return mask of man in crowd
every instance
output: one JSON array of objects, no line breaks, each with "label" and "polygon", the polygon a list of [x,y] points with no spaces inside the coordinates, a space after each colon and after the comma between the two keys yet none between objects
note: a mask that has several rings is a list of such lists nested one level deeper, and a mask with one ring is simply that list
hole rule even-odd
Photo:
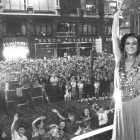
[{"label": "man in crowd", "polygon": [[18,114],[15,114],[14,117],[13,124],[12,122],[11,130],[12,140],[27,140],[26,136],[24,135],[25,131],[25,129],[23,125],[19,124],[18,129],[18,131],[15,130],[15,126],[17,121],[18,121]]}]

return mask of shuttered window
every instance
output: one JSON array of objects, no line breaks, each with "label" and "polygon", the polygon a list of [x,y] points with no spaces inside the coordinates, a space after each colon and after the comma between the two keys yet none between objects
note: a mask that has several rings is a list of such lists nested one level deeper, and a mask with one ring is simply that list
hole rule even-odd
[{"label": "shuttered window", "polygon": [[55,4],[55,0],[34,0],[34,8],[35,10],[44,11],[54,11]]},{"label": "shuttered window", "polygon": [[25,0],[6,0],[4,1],[5,9],[8,10],[27,10],[25,8],[26,4]]},{"label": "shuttered window", "polygon": [[34,5],[34,10],[39,10],[40,5],[39,4],[39,0],[34,0],[34,4],[33,7]]},{"label": "shuttered window", "polygon": [[15,19],[7,19],[5,23],[4,35],[6,36],[15,37],[22,36],[26,36],[26,22],[17,20]]},{"label": "shuttered window", "polygon": [[35,36],[43,36],[52,35],[52,24],[50,23],[34,23],[35,30],[34,28],[35,32]]},{"label": "shuttered window", "polygon": [[97,31],[97,27],[96,23],[80,23],[79,26],[79,31],[80,35],[84,35],[88,36],[89,34],[89,36],[94,35],[96,35]]},{"label": "shuttered window", "polygon": [[5,0],[4,3],[5,9],[10,9],[10,1],[9,0]]}]

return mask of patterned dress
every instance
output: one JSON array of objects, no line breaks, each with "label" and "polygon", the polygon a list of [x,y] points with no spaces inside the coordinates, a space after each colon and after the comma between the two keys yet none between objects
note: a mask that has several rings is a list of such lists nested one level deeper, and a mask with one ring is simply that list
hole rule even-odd
[{"label": "patterned dress", "polygon": [[[129,70],[131,71],[127,71],[125,67],[125,59],[123,56],[120,61],[117,65],[115,71],[115,76],[114,74],[115,82],[115,90],[114,94],[116,94],[121,97],[119,102],[116,103],[115,106],[114,122],[114,126],[112,140],[140,140],[140,95],[140,62],[136,61],[137,63]],[[136,60],[140,59],[140,57],[135,58],[138,59]]]}]

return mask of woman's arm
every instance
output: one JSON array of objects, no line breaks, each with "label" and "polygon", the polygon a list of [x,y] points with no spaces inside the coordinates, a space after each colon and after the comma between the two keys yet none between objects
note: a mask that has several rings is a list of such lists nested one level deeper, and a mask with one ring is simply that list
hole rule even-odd
[{"label": "woman's arm", "polygon": [[65,120],[65,119],[56,109],[52,109],[52,112],[56,113],[60,119]]},{"label": "woman's arm", "polygon": [[42,116],[38,118],[32,122],[32,127],[33,131],[36,131],[37,127],[36,129],[35,123],[40,120],[43,120],[47,117],[44,116]]},{"label": "woman's arm", "polygon": [[98,112],[95,108],[95,103],[94,105],[93,103],[92,108],[95,112],[97,115],[98,113]]},{"label": "woman's arm", "polygon": [[115,58],[116,63],[119,61],[122,55],[119,45],[120,45],[119,38],[119,16],[121,12],[121,10],[118,11],[118,12],[114,14],[114,18],[112,28],[112,39],[113,47],[113,51]]},{"label": "woman's arm", "polygon": [[109,110],[107,110],[107,114],[110,113],[110,112],[116,110],[113,108]]},{"label": "woman's arm", "polygon": [[18,114],[15,114],[14,117],[13,124],[12,122],[11,129],[11,134],[13,134],[14,136],[15,126],[15,125],[18,119]]}]

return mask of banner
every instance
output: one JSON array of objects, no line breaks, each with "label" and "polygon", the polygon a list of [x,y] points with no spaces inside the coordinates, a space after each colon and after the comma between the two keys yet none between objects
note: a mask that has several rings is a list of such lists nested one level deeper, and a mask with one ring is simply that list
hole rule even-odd
[{"label": "banner", "polygon": [[91,43],[95,42],[95,39],[97,38],[93,37],[85,37],[77,38],[69,37],[65,37],[63,38],[37,38],[35,39],[35,43],[79,43],[77,42],[82,43]]}]

